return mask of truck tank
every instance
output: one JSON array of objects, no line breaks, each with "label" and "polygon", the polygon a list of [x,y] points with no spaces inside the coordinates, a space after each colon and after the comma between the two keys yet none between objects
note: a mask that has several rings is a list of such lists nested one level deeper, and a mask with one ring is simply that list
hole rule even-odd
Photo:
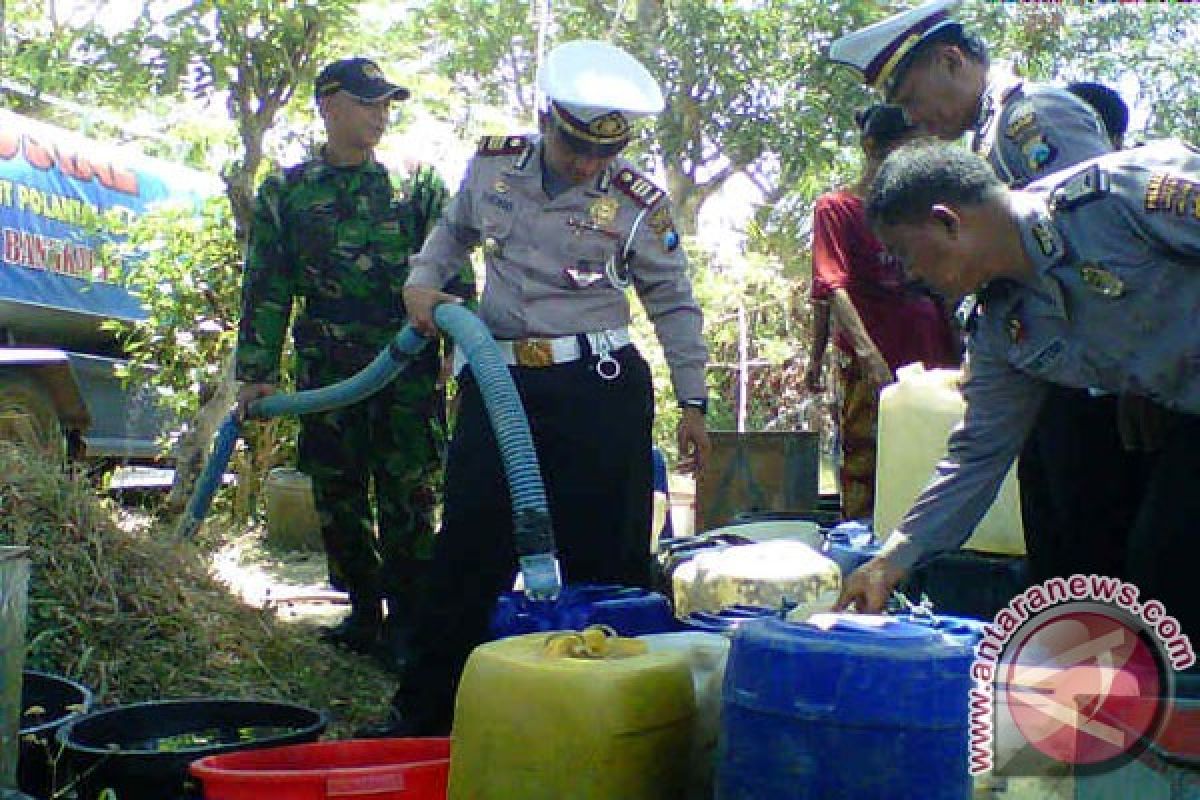
[{"label": "truck tank", "polygon": [[168,422],[144,382],[124,382],[117,373],[124,363],[117,335],[103,324],[109,320],[132,325],[147,316],[135,297],[106,272],[96,253],[104,235],[94,228],[97,215],[112,213],[133,218],[164,202],[199,204],[222,189],[216,177],[145,155],[133,147],[107,143],[0,109],[0,438],[19,439],[50,449],[69,443],[72,454],[83,458],[143,462],[155,460],[160,454],[158,439]]}]

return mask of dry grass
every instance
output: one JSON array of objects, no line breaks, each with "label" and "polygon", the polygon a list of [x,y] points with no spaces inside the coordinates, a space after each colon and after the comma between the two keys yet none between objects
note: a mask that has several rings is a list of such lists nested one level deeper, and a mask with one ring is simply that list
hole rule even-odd
[{"label": "dry grass", "polygon": [[[27,624],[27,666],[71,677],[94,689],[98,704],[110,705],[181,697],[214,697],[283,700],[329,711],[333,720],[328,733],[341,739],[362,723],[379,718],[395,680],[365,659],[323,645],[309,629],[278,621],[272,612],[247,607],[211,575],[204,551],[197,544],[175,540],[168,525],[119,525],[116,507],[96,494],[86,481],[9,444],[0,442],[0,544],[30,546],[32,563]],[[219,538],[209,525],[208,538]]]}]

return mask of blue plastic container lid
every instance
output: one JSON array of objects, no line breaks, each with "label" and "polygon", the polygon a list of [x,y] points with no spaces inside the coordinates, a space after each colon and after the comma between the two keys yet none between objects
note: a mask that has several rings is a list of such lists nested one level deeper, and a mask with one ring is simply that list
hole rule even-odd
[{"label": "blue plastic container lid", "polygon": [[897,615],[895,617],[911,624],[928,627],[944,635],[960,639],[973,646],[984,637],[985,622],[977,619],[951,615],[910,613]]},{"label": "blue plastic container lid", "polygon": [[728,633],[735,629],[741,624],[750,620],[779,615],[777,610],[759,606],[737,604],[714,612],[699,611],[692,613],[682,620],[685,628],[711,632]]}]

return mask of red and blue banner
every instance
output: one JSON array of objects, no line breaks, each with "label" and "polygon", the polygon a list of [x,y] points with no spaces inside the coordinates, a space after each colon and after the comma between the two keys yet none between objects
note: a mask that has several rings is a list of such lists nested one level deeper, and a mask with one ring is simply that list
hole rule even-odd
[{"label": "red and blue banner", "polygon": [[181,202],[197,205],[222,189],[217,178],[186,167],[146,156],[134,148],[95,141],[75,133],[0,109],[0,315],[31,318],[39,307],[57,316],[64,314],[136,321],[146,316],[135,298],[108,275],[95,252],[103,239],[96,222],[109,213],[134,218],[162,202]]}]

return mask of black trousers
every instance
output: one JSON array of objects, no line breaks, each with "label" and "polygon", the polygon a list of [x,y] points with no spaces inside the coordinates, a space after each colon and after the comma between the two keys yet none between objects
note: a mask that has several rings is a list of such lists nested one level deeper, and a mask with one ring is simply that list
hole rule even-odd
[{"label": "black trousers", "polygon": [[[607,382],[596,373],[594,356],[547,368],[511,368],[530,424],[549,503],[565,583],[605,582],[648,587],[651,578],[649,541],[652,495],[651,423],[654,415],[650,368],[633,346],[613,353],[621,367],[619,378]],[[511,588],[516,572],[510,497],[498,450],[478,386],[467,371],[460,384],[460,407],[448,457],[443,525],[436,539],[427,595],[420,611],[411,654],[392,704],[397,711],[429,734],[445,733],[450,727],[457,684],[471,649],[486,640],[489,618],[499,594]]]},{"label": "black trousers", "polygon": [[1200,642],[1200,592],[1195,575],[1200,562],[1200,415],[1170,413],[1164,447],[1155,453],[1130,453],[1123,448],[1118,431],[1116,396],[1092,397],[1087,391],[1051,386],[1034,429],[1023,450],[1018,470],[1026,543],[1033,581],[1079,573],[1115,576],[1140,587],[1142,601],[1154,598],[1162,602],[1168,613],[1178,619],[1196,647]]},{"label": "black trousers", "polygon": [[1126,452],[1119,437],[1116,396],[1092,396],[1089,391],[1053,385],[1048,387],[1037,421],[1021,452],[1018,469],[1022,518],[1032,580],[1040,582],[1056,576],[1078,573],[1121,576],[1124,572],[1129,534],[1138,510],[1148,474],[1144,454]]}]

